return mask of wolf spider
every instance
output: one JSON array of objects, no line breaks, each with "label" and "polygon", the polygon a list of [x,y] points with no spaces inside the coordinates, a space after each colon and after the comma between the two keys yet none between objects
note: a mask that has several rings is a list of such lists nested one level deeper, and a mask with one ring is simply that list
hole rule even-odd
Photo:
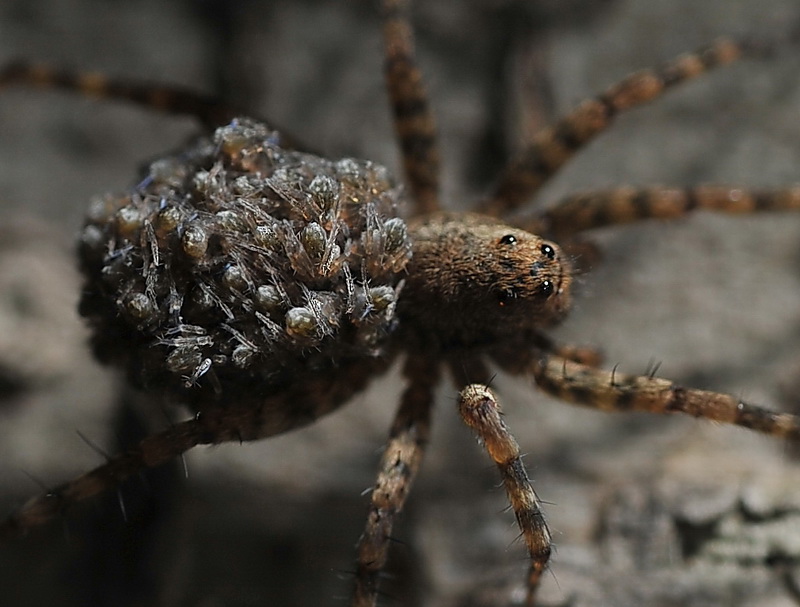
[{"label": "wolf spider", "polygon": [[[759,49],[727,38],[654,70],[635,73],[541,132],[505,171],[493,193],[477,205],[475,213],[444,213],[438,197],[438,154],[433,119],[414,56],[412,34],[402,0],[384,0],[388,86],[412,205],[408,224],[393,216],[399,195],[378,166],[351,161],[335,163],[286,151],[282,136],[260,124],[237,118],[228,108],[189,93],[119,84],[100,78],[76,78],[44,68],[13,64],[0,73],[0,85],[27,84],[60,87],[107,98],[129,99],[160,109],[193,114],[219,128],[212,143],[202,138],[183,153],[152,164],[147,180],[126,197],[108,197],[93,206],[79,245],[87,283],[82,310],[98,332],[94,345],[101,359],[122,365],[138,386],[165,394],[193,408],[197,416],[157,434],[93,471],[31,500],[0,525],[0,536],[8,537],[58,516],[69,506],[107,489],[146,466],[160,465],[198,444],[260,439],[307,424],[345,403],[401,356],[407,382],[371,496],[367,525],[359,543],[352,605],[374,605],[394,523],[418,470],[428,436],[434,389],[443,371],[449,372],[459,391],[459,411],[497,464],[531,558],[526,602],[531,604],[550,555],[550,534],[514,440],[500,416],[499,403],[487,386],[493,378],[488,363],[514,375],[532,375],[542,390],[565,401],[609,411],[680,412],[795,440],[800,436],[800,418],[771,412],[728,395],[686,388],[660,378],[600,370],[596,351],[555,344],[541,332],[563,320],[570,303],[572,253],[581,250],[576,239],[586,230],[654,218],[672,219],[701,209],[733,213],[800,209],[800,189],[752,192],[728,187],[618,189],[573,196],[549,209],[510,219],[571,156],[606,128],[617,114],[659,96],[664,90]],[[274,170],[278,164],[289,180],[270,180],[269,214],[251,201],[265,196],[266,186],[254,186],[250,175]],[[186,213],[183,186],[214,204]],[[252,252],[272,257],[267,269],[251,258]]]}]

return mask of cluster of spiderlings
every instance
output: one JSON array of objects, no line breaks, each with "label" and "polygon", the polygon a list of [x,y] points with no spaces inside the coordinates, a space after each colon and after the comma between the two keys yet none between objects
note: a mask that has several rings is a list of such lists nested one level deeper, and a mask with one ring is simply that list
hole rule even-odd
[{"label": "cluster of spiderlings", "polygon": [[189,388],[206,382],[224,395],[226,387],[247,379],[269,385],[296,377],[298,373],[334,365],[339,357],[380,355],[386,337],[393,329],[402,273],[412,253],[405,222],[397,216],[398,193],[383,167],[370,162],[347,159],[333,161],[279,147],[279,134],[260,123],[242,118],[193,143],[186,150],[152,163],[142,183],[129,195],[104,197],[92,203],[80,243],[82,266],[87,279],[80,311],[94,327],[94,343],[100,357],[125,365],[139,385]]}]

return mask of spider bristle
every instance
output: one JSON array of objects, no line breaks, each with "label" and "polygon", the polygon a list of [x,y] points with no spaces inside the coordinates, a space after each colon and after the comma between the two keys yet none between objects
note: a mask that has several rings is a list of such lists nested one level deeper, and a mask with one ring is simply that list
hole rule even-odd
[{"label": "spider bristle", "polygon": [[111,459],[111,455],[97,444],[90,439],[80,430],[76,429],[75,431],[85,444],[89,446],[94,452],[100,455],[107,461]]}]

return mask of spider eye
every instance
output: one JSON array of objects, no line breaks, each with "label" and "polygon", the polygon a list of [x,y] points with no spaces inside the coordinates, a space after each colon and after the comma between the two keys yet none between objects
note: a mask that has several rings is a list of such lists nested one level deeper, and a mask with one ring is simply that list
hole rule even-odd
[{"label": "spider eye", "polygon": [[504,245],[513,245],[517,243],[517,239],[514,235],[510,234],[507,234],[502,237],[499,242]]},{"label": "spider eye", "polygon": [[549,280],[545,280],[541,282],[540,290],[541,294],[545,296],[550,296],[554,292],[555,288],[553,282]]},{"label": "spider eye", "polygon": [[551,260],[555,259],[556,254],[554,249],[551,245],[547,244],[543,244],[540,248],[541,253],[549,259]]},{"label": "spider eye", "polygon": [[497,298],[500,306],[504,306],[508,303],[515,299],[517,295],[513,289],[503,289],[497,293]]}]

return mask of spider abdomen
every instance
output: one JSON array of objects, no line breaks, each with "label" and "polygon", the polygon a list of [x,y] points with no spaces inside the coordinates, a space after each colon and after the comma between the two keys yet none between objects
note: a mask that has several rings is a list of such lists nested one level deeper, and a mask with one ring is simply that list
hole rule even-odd
[{"label": "spider abdomen", "polygon": [[280,136],[262,123],[240,118],[180,152],[152,163],[143,181],[128,195],[103,197],[93,203],[79,245],[86,282],[80,310],[94,328],[94,344],[101,359],[123,365],[139,386],[178,393],[190,404],[202,393],[228,397],[242,385],[279,386],[352,357],[380,355],[396,323],[395,312],[401,278],[412,251],[404,220],[397,217],[399,197],[384,168],[371,162],[348,159],[332,161],[280,147]]}]

